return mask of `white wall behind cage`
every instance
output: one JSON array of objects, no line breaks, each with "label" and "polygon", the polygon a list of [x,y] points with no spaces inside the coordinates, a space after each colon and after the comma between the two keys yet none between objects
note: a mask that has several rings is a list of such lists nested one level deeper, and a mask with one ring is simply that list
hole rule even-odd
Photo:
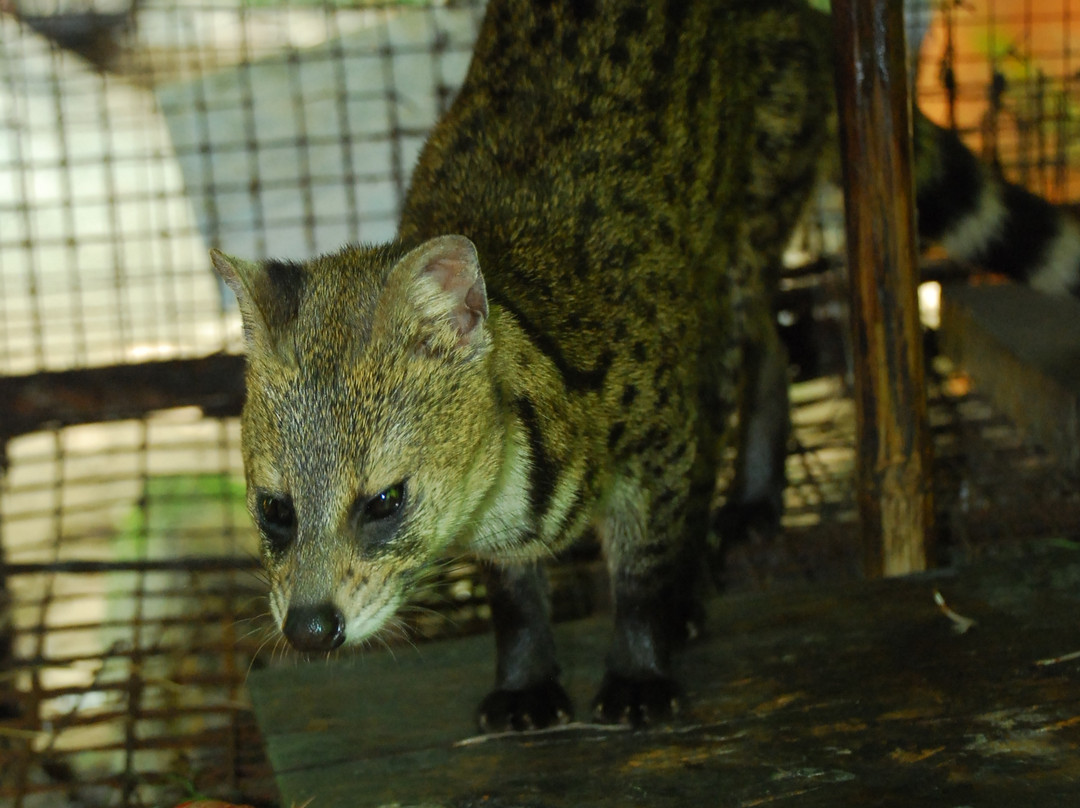
[{"label": "white wall behind cage", "polygon": [[188,356],[237,347],[237,324],[205,258],[210,245],[248,257],[299,258],[357,240],[376,241],[392,238],[406,180],[426,134],[464,77],[480,11],[476,3],[453,8],[410,6],[369,8],[248,6],[232,3],[153,2],[138,7],[138,23],[127,35],[123,58],[105,73],[10,16],[0,14],[0,266],[0,374]]}]

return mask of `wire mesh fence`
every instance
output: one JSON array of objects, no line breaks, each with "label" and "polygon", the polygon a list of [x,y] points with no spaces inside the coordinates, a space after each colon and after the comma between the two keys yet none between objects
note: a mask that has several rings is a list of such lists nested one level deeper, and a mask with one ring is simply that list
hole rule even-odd
[{"label": "wire mesh fence", "polygon": [[1080,192],[1080,176],[1077,172],[1077,78],[1080,37],[1080,7],[1072,0],[948,0],[938,3],[923,43],[916,87],[921,106],[938,124],[959,130],[970,147],[988,163],[999,168],[1007,177],[1058,203],[1074,202]]},{"label": "wire mesh fence", "polygon": [[[122,376],[64,377],[65,393],[50,373],[198,357],[239,348],[238,317],[209,269],[205,251],[212,245],[250,257],[298,257],[353,241],[391,238],[409,167],[427,131],[464,75],[481,6],[90,2],[17,4],[0,15],[0,374],[22,379],[47,378],[47,397],[73,425],[23,434],[8,441],[0,524],[4,554],[6,638],[12,643],[0,673],[6,720],[0,733],[0,799],[19,805],[151,805],[202,787],[255,804],[272,804],[273,794],[244,699],[243,680],[267,637],[254,538],[244,506],[236,421],[189,407],[111,423],[85,423],[89,388],[103,417],[116,418],[116,399],[139,398],[146,388]],[[457,603],[472,597],[458,586]]]},{"label": "wire mesh fence", "polygon": [[[5,445],[0,521],[0,802],[18,806],[166,806],[195,791],[260,806],[276,802],[243,690],[248,668],[281,661],[267,623],[254,534],[245,513],[237,420],[239,363],[201,364],[210,354],[239,352],[239,323],[233,304],[209,270],[206,252],[211,245],[248,258],[299,258],[349,242],[392,238],[408,175],[428,130],[449,103],[467,68],[483,3],[228,0],[0,0],[0,377]],[[922,105],[933,118],[957,126],[977,153],[1058,202],[1076,200],[1076,63],[1071,39],[1080,18],[1073,0],[953,1],[933,5],[918,78]],[[976,552],[980,541],[1025,531],[1059,535],[1079,512],[1045,454],[1026,446],[974,397],[945,392],[935,406],[943,478],[940,501],[958,553]],[[852,423],[841,377],[809,382],[796,390],[796,450],[789,461],[788,538],[776,548],[752,548],[732,563],[732,585],[764,586],[781,579],[853,574]],[[483,591],[465,564],[451,571],[414,629],[417,638],[467,631],[484,623]],[[592,609],[588,553],[563,587],[566,617]],[[839,223],[835,196],[823,192],[816,244],[834,245]],[[791,284],[820,288],[836,281],[808,274]],[[1010,518],[992,517],[995,504],[1008,503]],[[821,305],[836,304],[830,286]]]},{"label": "wire mesh fence", "polygon": [[256,545],[245,514],[235,422],[208,420],[197,411],[180,409],[136,421],[80,426],[26,435],[8,443],[9,466],[0,502],[15,643],[5,685],[14,689],[10,729],[23,739],[3,766],[6,797],[12,788],[29,804],[116,804],[140,804],[139,787],[161,783],[166,772],[183,773],[187,752],[214,748],[235,758],[237,750],[223,744],[236,731],[237,713],[243,710],[242,681],[257,644],[262,589],[254,573]]},{"label": "wire mesh fence", "polygon": [[250,257],[301,257],[351,241],[391,238],[406,178],[425,135],[463,77],[481,8],[475,4],[456,7],[178,3],[140,3],[111,17],[89,5],[82,13],[86,30],[116,48],[101,67],[45,37],[73,13],[34,14],[32,8],[15,7],[36,24],[29,25],[14,14],[0,15],[2,106],[0,133],[0,298],[3,302],[0,372],[15,373],[189,355],[236,348],[236,324],[205,260],[209,245]]}]

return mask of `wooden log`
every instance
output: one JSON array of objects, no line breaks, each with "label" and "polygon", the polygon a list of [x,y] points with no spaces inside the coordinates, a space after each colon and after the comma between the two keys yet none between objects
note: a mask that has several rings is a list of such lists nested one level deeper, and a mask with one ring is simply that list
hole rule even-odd
[{"label": "wooden log", "polygon": [[25,376],[0,378],[0,441],[54,424],[65,425],[100,422],[140,417],[152,411],[183,406],[197,406],[210,415],[225,416],[238,415],[244,399],[244,357],[217,353],[207,357],[40,373]]},{"label": "wooden log", "polygon": [[931,455],[927,419],[920,328],[917,304],[917,250],[914,223],[911,120],[905,59],[902,0],[834,0],[832,6],[837,52],[837,86],[843,161],[857,416],[857,490],[867,574],[871,576],[901,574],[926,568],[933,523],[929,474]]}]

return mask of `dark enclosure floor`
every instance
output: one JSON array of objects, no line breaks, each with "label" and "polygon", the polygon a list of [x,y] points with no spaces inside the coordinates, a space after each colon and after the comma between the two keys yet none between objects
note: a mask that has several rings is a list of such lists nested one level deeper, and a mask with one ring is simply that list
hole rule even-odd
[{"label": "dark enclosure floor", "polygon": [[[730,596],[713,602],[706,635],[681,658],[690,705],[673,726],[639,733],[588,724],[520,735],[476,737],[470,713],[491,680],[490,637],[471,637],[341,662],[265,670],[251,676],[251,694],[285,805],[349,806],[526,806],[533,808],[572,806],[890,806],[1060,806],[1080,798],[1080,553],[1050,543],[964,568],[889,580]],[[594,617],[561,625],[558,636],[569,691],[583,712],[600,677],[608,623]]]}]

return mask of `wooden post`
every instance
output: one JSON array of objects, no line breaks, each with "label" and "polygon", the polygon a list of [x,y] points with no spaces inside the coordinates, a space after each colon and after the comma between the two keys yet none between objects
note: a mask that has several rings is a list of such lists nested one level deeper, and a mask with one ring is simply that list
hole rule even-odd
[{"label": "wooden post", "polygon": [[933,518],[930,475],[931,450],[927,422],[921,336],[917,302],[917,250],[914,223],[911,122],[901,0],[832,0],[832,12],[837,53],[837,93],[844,174],[847,246],[850,278],[857,428],[857,488],[866,570],[870,576],[901,574],[926,568]]}]

